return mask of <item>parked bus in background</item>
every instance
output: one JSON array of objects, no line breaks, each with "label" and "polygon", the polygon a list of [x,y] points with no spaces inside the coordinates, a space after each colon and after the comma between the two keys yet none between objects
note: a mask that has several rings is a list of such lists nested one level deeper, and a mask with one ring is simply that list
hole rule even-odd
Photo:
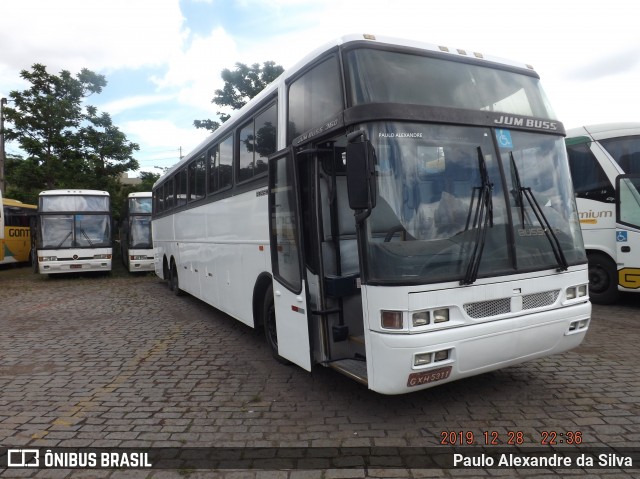
[{"label": "parked bus in background", "polygon": [[37,213],[37,206],[23,203],[20,201],[4,198],[0,191],[0,198],[2,205],[2,210],[0,213],[0,264],[7,264],[26,263],[30,261],[31,257],[30,253],[31,249],[31,225]]},{"label": "parked bus in background", "polygon": [[570,166],[589,265],[589,280],[590,296],[593,302],[605,304],[613,302],[618,298],[620,291],[640,292],[640,123],[614,123],[579,127],[568,131],[566,141]]},{"label": "parked bus in background", "polygon": [[122,261],[129,272],[147,271],[154,271],[154,256],[151,231],[152,192],[136,192],[128,194],[120,228],[120,246]]},{"label": "parked bus in background", "polygon": [[263,327],[274,356],[310,370],[315,363],[331,367],[381,393],[398,395],[571,349],[581,343],[590,322],[587,265],[563,138],[564,130],[548,103],[534,70],[529,66],[456,49],[366,35],[345,37],[312,53],[272,83],[157,181],[153,188],[154,206],[153,229],[157,276],[166,279],[174,293],[187,292],[249,325]]},{"label": "parked bus in background", "polygon": [[97,271],[110,272],[112,265],[112,220],[109,193],[105,191],[87,190],[51,190],[41,192],[39,196],[38,215],[35,230],[35,240],[37,255],[36,270],[43,274],[54,274]]}]

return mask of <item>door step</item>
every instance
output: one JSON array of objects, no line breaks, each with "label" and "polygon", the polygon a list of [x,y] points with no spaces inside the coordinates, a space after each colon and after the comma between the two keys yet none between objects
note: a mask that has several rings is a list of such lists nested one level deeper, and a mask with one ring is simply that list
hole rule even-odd
[{"label": "door step", "polygon": [[353,379],[365,385],[368,385],[367,372],[367,366],[365,361],[350,359],[343,359],[328,363],[328,366]]}]

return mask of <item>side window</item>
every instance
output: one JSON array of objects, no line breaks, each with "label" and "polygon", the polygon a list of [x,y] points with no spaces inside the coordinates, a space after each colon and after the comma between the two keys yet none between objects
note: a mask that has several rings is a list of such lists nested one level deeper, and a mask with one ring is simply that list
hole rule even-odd
[{"label": "side window", "polygon": [[219,189],[223,189],[232,186],[233,150],[233,135],[229,135],[220,145],[219,158]]},{"label": "side window", "polygon": [[212,193],[220,189],[219,184],[219,145],[216,145],[207,151],[207,159],[209,175],[208,193]]},{"label": "side window", "polygon": [[250,179],[254,174],[254,161],[253,163],[254,155],[254,122],[252,121],[240,129],[239,138],[239,157],[238,180],[240,182]]},{"label": "side window", "polygon": [[297,79],[290,85],[288,95],[288,126],[287,139],[288,143],[298,136],[314,128],[318,128],[328,121],[332,119],[343,109],[340,73],[337,57],[334,55],[317,65]]},{"label": "side window", "polygon": [[587,143],[572,145],[568,145],[567,148],[570,169],[575,192],[577,197],[603,202],[615,202],[615,192],[612,184],[608,179],[597,159],[591,151]]},{"label": "side window", "polygon": [[239,182],[248,180],[257,175],[266,172],[268,168],[267,161],[267,157],[276,151],[277,127],[277,113],[276,104],[274,103],[260,113],[253,119],[240,128],[239,133],[239,156],[238,179]]},{"label": "side window", "polygon": [[154,214],[160,213],[162,210],[161,211],[160,200],[160,196],[161,188],[163,187],[157,187],[159,188],[153,190],[152,194],[153,200],[153,210]]},{"label": "side window", "polygon": [[205,194],[206,168],[205,157],[201,156],[190,163],[188,168],[189,182],[189,201],[193,201],[204,198]]},{"label": "side window", "polygon": [[255,174],[259,174],[268,170],[268,166],[267,157],[276,152],[277,144],[277,109],[275,103],[258,115],[255,120],[255,139],[254,143],[255,153]]},{"label": "side window", "polygon": [[178,173],[175,178],[176,178],[176,202],[175,206],[179,207],[186,204],[187,196],[187,169],[183,167]]},{"label": "side window", "polygon": [[170,178],[165,184],[164,187],[165,202],[164,207],[165,211],[170,210],[174,207],[175,203],[174,199],[175,181],[175,176]]}]

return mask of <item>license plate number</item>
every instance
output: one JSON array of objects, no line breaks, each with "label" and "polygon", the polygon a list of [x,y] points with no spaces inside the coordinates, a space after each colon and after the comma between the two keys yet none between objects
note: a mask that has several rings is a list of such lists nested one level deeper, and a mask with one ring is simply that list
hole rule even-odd
[{"label": "license plate number", "polygon": [[413,373],[408,376],[407,387],[412,387],[426,384],[446,379],[449,377],[452,369],[452,366],[445,367],[417,373]]},{"label": "license plate number", "polygon": [[82,265],[80,264],[72,264],[71,266],[70,264],[70,269],[81,269],[82,267]]}]

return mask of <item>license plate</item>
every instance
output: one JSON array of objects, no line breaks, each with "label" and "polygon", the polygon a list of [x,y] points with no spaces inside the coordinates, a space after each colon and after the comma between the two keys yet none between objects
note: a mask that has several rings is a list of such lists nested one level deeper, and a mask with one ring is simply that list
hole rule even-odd
[{"label": "license plate", "polygon": [[82,265],[80,264],[72,264],[71,266],[70,264],[70,269],[81,269],[82,267]]},{"label": "license plate", "polygon": [[453,366],[448,366],[440,368],[422,372],[409,374],[408,378],[407,387],[412,387],[426,384],[446,379],[449,377]]}]

